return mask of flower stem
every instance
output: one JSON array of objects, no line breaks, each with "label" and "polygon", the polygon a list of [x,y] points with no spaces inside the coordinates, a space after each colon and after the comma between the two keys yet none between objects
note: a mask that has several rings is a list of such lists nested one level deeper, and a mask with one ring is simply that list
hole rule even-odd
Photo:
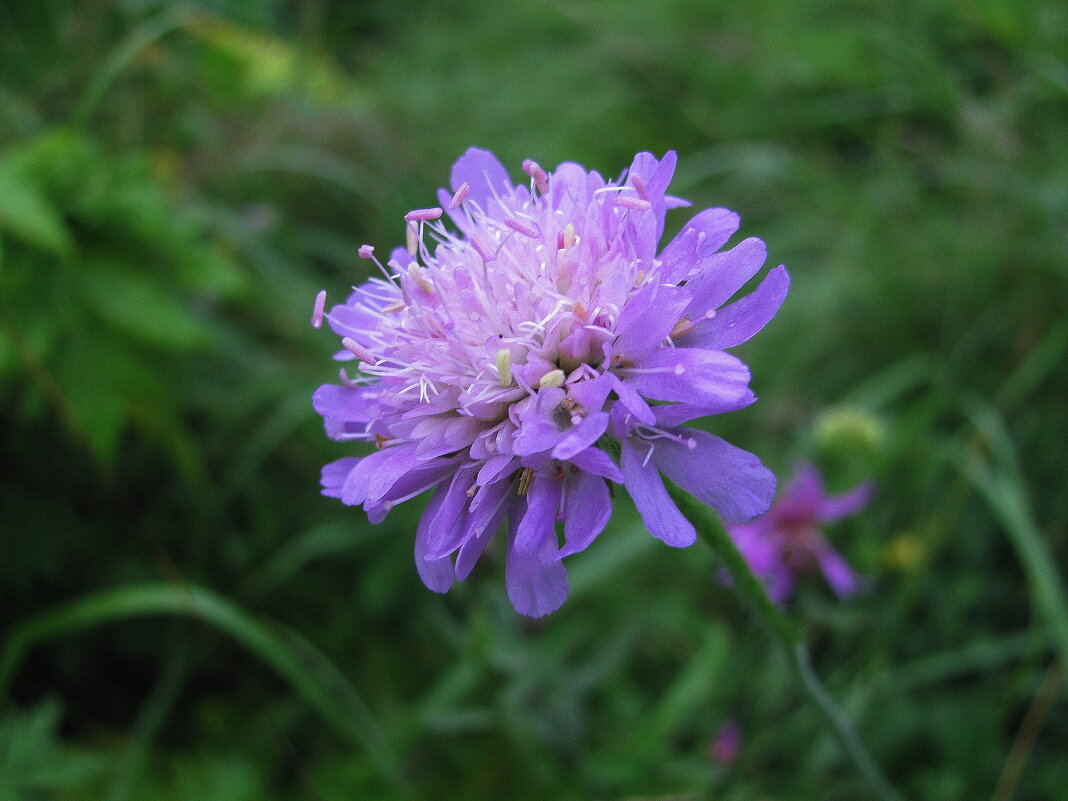
[{"label": "flower stem", "polygon": [[754,574],[722,525],[711,510],[678,488],[670,486],[670,493],[682,512],[694,525],[699,535],[725,563],[737,589],[754,607],[788,655],[791,663],[804,689],[820,710],[824,718],[877,798],[883,801],[901,801],[901,797],[885,777],[867,751],[851,721],[830,695],[817,676],[810,662],[807,647],[797,629],[770,598],[763,583]]}]

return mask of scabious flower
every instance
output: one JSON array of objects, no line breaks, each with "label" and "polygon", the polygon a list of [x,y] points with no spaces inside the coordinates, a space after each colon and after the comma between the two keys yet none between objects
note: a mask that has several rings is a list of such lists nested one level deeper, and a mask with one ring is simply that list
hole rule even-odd
[{"label": "scabious flower", "polygon": [[859,589],[859,578],[821,533],[819,526],[837,521],[862,509],[871,498],[872,485],[864,483],[841,495],[827,495],[819,471],[810,463],[801,463],[794,477],[767,513],[749,522],[727,523],[726,527],[739,550],[755,574],[764,580],[771,598],[777,603],[784,603],[792,594],[798,576],[818,569],[839,597],[849,597]]},{"label": "scabious flower", "polygon": [[[517,187],[491,152],[471,148],[452,167],[451,191],[439,190],[440,206],[407,213],[407,247],[394,250],[384,266],[366,244],[359,251],[382,271],[324,316],[345,347],[335,358],[357,361],[360,376],[318,388],[313,401],[331,438],[372,442],[378,449],[366,457],[345,457],[323,468],[323,493],[364,509],[376,524],[397,504],[434,489],[415,536],[415,564],[425,585],[439,593],[467,577],[499,526],[507,518],[506,581],[509,598],[519,613],[537,617],[557,609],[568,594],[563,558],[588,548],[612,514],[609,481],[626,486],[651,534],[681,548],[695,542],[695,530],[669,497],[660,472],[731,520],[745,520],[766,510],[774,494],[775,478],[755,456],[711,434],[682,426],[690,420],[743,408],[754,401],[746,365],[724,351],[757,333],[776,312],[789,286],[785,268],[772,269],[752,294],[724,305],[763,265],[767,250],[753,237],[720,252],[740,223],[737,214],[717,207],[700,212],[658,253],[666,210],[690,204],[666,194],[677,156],[641,153],[617,182],[570,162],[550,174],[530,160],[522,165],[531,182]],[[325,306],[318,297],[312,322],[322,322]],[[440,220],[446,210],[456,231]],[[562,519],[562,544],[555,524]]]}]

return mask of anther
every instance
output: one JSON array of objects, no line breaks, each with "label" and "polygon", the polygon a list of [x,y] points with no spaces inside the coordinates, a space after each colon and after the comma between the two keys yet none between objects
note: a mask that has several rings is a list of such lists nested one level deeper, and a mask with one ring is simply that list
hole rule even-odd
[{"label": "anther", "polygon": [[517,493],[520,497],[526,496],[533,478],[534,470],[531,468],[524,468],[522,471],[518,482]]},{"label": "anther", "polygon": [[618,195],[613,202],[614,206],[637,210],[645,210],[650,209],[652,204],[648,201],[643,199],[624,195]]},{"label": "anther", "polygon": [[404,218],[406,222],[427,221],[438,219],[442,216],[443,210],[439,207],[432,207],[434,208],[416,209],[408,212]]},{"label": "anther", "polygon": [[500,383],[502,387],[509,387],[512,383],[511,360],[511,352],[506,349],[499,349],[496,355],[496,367]]},{"label": "anther", "polygon": [[516,231],[532,239],[536,238],[539,235],[537,229],[523,221],[512,217],[508,217],[503,220],[504,224]]},{"label": "anther", "polygon": [[326,290],[321,290],[317,295],[315,300],[311,322],[312,326],[317,329],[321,328],[323,321],[326,299],[327,295]]},{"label": "anther", "polygon": [[376,357],[366,348],[350,337],[344,337],[341,343],[344,348],[355,355],[359,359],[363,362],[373,365],[376,361]]},{"label": "anther", "polygon": [[677,337],[682,335],[693,329],[694,325],[691,321],[684,317],[678,320],[670,333],[670,337]]},{"label": "anther", "polygon": [[647,188],[643,179],[638,174],[631,174],[631,182],[641,198],[646,199],[647,197]]},{"label": "anther", "polygon": [[530,159],[525,159],[522,164],[522,170],[532,178],[539,192],[545,193],[548,187],[548,175],[542,167],[536,162]]},{"label": "anther", "polygon": [[409,254],[415,256],[418,249],[418,237],[415,223],[409,222],[406,229],[406,247]]},{"label": "anther", "polygon": [[562,386],[565,379],[564,371],[558,368],[547,372],[539,381],[539,386],[543,388],[553,388]]},{"label": "anther", "polygon": [[459,186],[448,205],[449,210],[453,210],[459,207],[467,197],[470,194],[471,188],[469,183],[465,181]]},{"label": "anther", "polygon": [[433,294],[433,286],[427,279],[425,269],[414,263],[408,264],[407,273],[408,277],[413,281],[425,292],[429,294]]},{"label": "anther", "polygon": [[358,252],[359,257],[363,259],[369,259],[373,258],[374,246],[368,244],[364,244],[359,247]]},{"label": "anther", "polygon": [[575,245],[577,240],[574,224],[569,222],[565,227],[563,238],[563,246],[565,249],[569,249]]},{"label": "anther", "polygon": [[685,367],[680,364],[674,367],[673,371],[675,375],[680,376],[685,373]]}]

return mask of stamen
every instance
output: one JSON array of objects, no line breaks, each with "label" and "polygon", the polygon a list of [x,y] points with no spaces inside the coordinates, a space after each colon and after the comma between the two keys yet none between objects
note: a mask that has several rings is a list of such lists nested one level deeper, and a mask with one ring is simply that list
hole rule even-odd
[{"label": "stamen", "polygon": [[415,222],[409,222],[406,229],[406,246],[408,253],[412,256],[416,256],[418,249],[418,237]]},{"label": "stamen", "polygon": [[503,222],[510,228],[532,239],[538,237],[538,230],[532,226],[523,221],[513,217],[506,217]]},{"label": "stamen", "polygon": [[524,468],[521,473],[519,478],[517,492],[520,497],[524,497],[528,491],[533,478],[534,470],[531,468]]},{"label": "stamen", "polygon": [[539,382],[539,386],[543,388],[553,388],[563,386],[565,375],[562,369],[554,369],[542,376]]},{"label": "stamen", "polygon": [[344,337],[341,343],[344,348],[352,353],[363,362],[372,365],[377,361],[376,357],[366,348],[350,337]]},{"label": "stamen", "polygon": [[569,222],[565,227],[563,238],[563,247],[568,250],[576,244],[577,240],[574,224]]},{"label": "stamen", "polygon": [[427,221],[438,219],[442,216],[443,210],[439,207],[432,207],[434,208],[416,209],[408,212],[404,218],[406,222]]},{"label": "stamen", "polygon": [[326,299],[327,295],[326,290],[321,290],[317,295],[315,300],[311,322],[312,326],[317,329],[321,328],[323,321]]},{"label": "stamen", "polygon": [[643,179],[637,174],[633,174],[630,176],[632,184],[638,193],[639,197],[647,200],[648,194],[646,185]]},{"label": "stamen", "polygon": [[512,383],[511,360],[511,352],[506,349],[499,349],[496,355],[496,367],[500,383],[502,387],[509,387]]},{"label": "stamen", "polygon": [[547,190],[548,186],[548,175],[542,167],[536,162],[530,159],[525,159],[522,164],[522,170],[532,178],[539,192],[544,194]]},{"label": "stamen", "polygon": [[619,195],[613,201],[614,206],[637,210],[645,210],[650,209],[652,205],[649,201],[639,198],[623,195]]},{"label": "stamen", "polygon": [[469,182],[464,181],[456,191],[448,205],[449,210],[453,210],[459,207],[470,193],[471,189]]},{"label": "stamen", "polygon": [[684,317],[678,320],[669,335],[669,336],[674,338],[686,333],[694,328],[694,324],[689,320]]},{"label": "stamen", "polygon": [[434,288],[431,283],[427,280],[427,270],[414,263],[410,263],[407,269],[407,276],[418,285],[422,290],[428,294],[433,294]]},{"label": "stamen", "polygon": [[369,259],[373,258],[374,246],[369,244],[364,244],[359,247],[358,252],[359,257],[363,259]]}]

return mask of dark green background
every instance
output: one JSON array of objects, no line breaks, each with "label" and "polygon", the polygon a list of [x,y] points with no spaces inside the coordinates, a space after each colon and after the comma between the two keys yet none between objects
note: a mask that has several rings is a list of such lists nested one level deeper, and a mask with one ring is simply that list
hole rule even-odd
[{"label": "dark green background", "polygon": [[[869,510],[829,534],[870,583],[864,596],[840,604],[817,579],[806,582],[789,609],[810,640],[819,672],[862,731],[875,758],[908,799],[1059,799],[1068,785],[1068,717],[1054,634],[1064,617],[1068,324],[1068,7],[1056,0],[889,3],[665,0],[466,2],[36,2],[0,5],[0,618],[4,639],[0,716],[0,799],[704,798],[845,801],[867,793],[758,621],[716,577],[717,563],[706,549],[670,550],[642,532],[627,499],[598,543],[569,561],[573,593],[561,611],[537,624],[518,619],[505,600],[500,555],[490,554],[468,582],[441,598],[422,588],[410,559],[417,501],[372,528],[360,512],[318,495],[319,466],[351,451],[324,438],[309,394],[335,376],[333,336],[307,326],[314,293],[325,286],[335,300],[366,275],[358,244],[399,245],[405,210],[432,204],[453,160],[471,144],[493,149],[518,177],[520,160],[577,161],[614,177],[639,150],[680,152],[674,193],[742,214],[741,236],[760,235],[794,282],[777,320],[738,353],[751,364],[759,404],[709,424],[787,477],[796,458],[815,459],[838,490],[870,476],[880,489]],[[713,732],[733,718],[744,730],[739,761],[727,769],[708,757]]]}]

